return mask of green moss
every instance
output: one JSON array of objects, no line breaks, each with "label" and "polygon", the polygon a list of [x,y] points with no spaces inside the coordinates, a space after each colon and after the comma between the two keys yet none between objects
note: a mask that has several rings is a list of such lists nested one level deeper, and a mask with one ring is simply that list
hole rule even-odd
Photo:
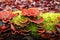
[{"label": "green moss", "polygon": [[49,31],[54,30],[56,30],[55,25],[52,23],[49,23],[45,24],[45,25],[44,29]]},{"label": "green moss", "polygon": [[45,24],[45,25],[44,29],[46,30],[50,30],[48,31],[52,30],[56,30],[55,25],[55,23],[59,23],[59,22],[58,18],[57,20],[58,16],[60,16],[60,14],[58,13],[47,12],[47,13],[42,14],[41,13],[39,17],[43,17],[44,19],[45,20],[41,23]]},{"label": "green moss", "polygon": [[11,21],[15,24],[23,24],[21,23],[25,21],[27,17],[21,16],[22,15],[18,15],[18,16],[13,18]]},{"label": "green moss", "polygon": [[30,30],[34,36],[35,36],[39,35],[37,33],[37,25],[35,23],[31,23],[27,26],[29,27],[25,29],[28,30]]},{"label": "green moss", "polygon": [[34,23],[30,23],[28,26],[28,30],[31,30],[32,32],[36,32],[37,25]]}]

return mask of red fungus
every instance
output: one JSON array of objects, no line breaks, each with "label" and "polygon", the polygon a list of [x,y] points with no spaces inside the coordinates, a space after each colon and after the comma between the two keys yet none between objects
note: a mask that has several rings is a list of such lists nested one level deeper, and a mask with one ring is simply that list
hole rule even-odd
[{"label": "red fungus", "polygon": [[32,23],[33,22],[39,24],[43,22],[44,20],[45,19],[41,18],[38,20],[32,19],[34,20],[30,19]]},{"label": "red fungus", "polygon": [[27,9],[23,9],[21,14],[24,16],[31,16],[35,17],[39,16],[40,13],[38,9],[34,8],[31,8]]}]

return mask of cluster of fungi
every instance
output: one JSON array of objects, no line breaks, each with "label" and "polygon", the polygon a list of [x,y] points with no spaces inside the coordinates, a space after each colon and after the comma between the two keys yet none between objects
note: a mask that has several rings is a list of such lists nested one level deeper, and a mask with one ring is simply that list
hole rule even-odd
[{"label": "cluster of fungi", "polygon": [[[60,40],[60,14],[56,14],[58,15],[57,18],[58,21],[56,22],[54,20],[50,23],[54,24],[55,28],[55,30],[53,26],[53,28],[47,27],[45,30],[45,25],[46,27],[45,22],[46,22],[43,16],[39,15],[41,14],[45,14],[47,12],[51,12],[51,10],[53,15],[53,12],[58,13],[56,12],[60,13],[60,0],[1,0],[0,3],[0,40]],[[55,23],[53,23],[54,21]],[[48,26],[48,23],[47,24]],[[46,30],[47,29],[49,30]]]}]

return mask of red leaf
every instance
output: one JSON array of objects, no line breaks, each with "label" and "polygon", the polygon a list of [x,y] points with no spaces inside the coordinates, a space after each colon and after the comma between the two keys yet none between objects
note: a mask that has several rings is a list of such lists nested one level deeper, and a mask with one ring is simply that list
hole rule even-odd
[{"label": "red leaf", "polygon": [[1,29],[3,30],[7,27],[4,26],[2,26]]},{"label": "red leaf", "polygon": [[14,31],[16,31],[16,29],[11,23],[11,29]]},{"label": "red leaf", "polygon": [[60,24],[55,24],[56,27],[60,28]]},{"label": "red leaf", "polygon": [[60,21],[60,16],[58,16],[58,20]]},{"label": "red leaf", "polygon": [[46,30],[41,29],[37,32],[42,33],[46,32],[44,31]]},{"label": "red leaf", "polygon": [[47,38],[51,35],[47,34],[42,34],[40,35],[44,38]]},{"label": "red leaf", "polygon": [[34,0],[36,2],[40,0]]}]

